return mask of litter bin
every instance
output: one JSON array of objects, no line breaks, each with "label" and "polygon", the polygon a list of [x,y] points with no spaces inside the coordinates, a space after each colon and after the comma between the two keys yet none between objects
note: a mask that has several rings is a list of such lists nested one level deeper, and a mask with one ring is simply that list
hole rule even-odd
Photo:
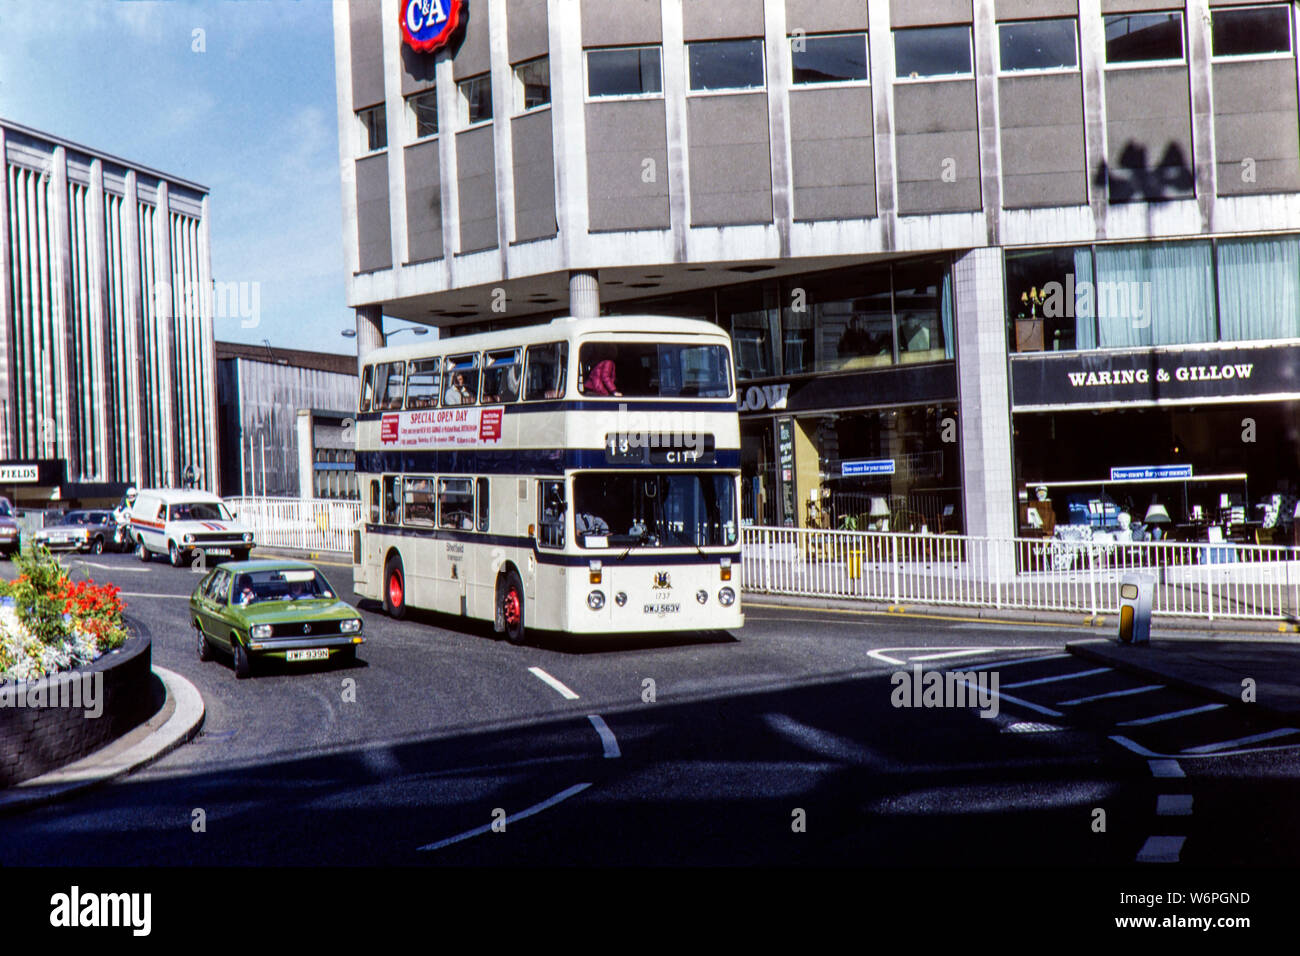
[{"label": "litter bin", "polygon": [[1146,575],[1128,574],[1122,578],[1120,586],[1120,605],[1118,633],[1117,638],[1120,643],[1133,644],[1148,643],[1149,639],[1154,587],[1154,578]]}]

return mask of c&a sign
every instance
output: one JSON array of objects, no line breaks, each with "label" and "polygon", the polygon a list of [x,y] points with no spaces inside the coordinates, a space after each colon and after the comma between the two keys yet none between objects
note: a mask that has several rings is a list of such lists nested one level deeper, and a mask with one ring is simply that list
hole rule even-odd
[{"label": "c&a sign", "polygon": [[459,26],[466,0],[400,0],[399,9],[403,39],[406,45],[419,52],[432,52],[444,46]]}]

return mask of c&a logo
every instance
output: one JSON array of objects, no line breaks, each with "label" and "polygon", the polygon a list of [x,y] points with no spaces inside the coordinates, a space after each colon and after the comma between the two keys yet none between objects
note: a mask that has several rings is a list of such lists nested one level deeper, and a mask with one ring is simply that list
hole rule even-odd
[{"label": "c&a logo", "polygon": [[445,45],[460,23],[465,0],[400,0],[399,9],[403,39],[406,45],[419,52],[432,52]]}]

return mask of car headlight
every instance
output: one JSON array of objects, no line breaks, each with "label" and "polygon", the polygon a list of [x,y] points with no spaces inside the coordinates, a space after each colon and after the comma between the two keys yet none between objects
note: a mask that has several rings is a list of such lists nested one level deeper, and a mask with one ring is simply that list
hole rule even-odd
[{"label": "car headlight", "polygon": [[354,633],[360,631],[362,622],[358,619],[343,620],[340,624],[340,633]]},{"label": "car headlight", "polygon": [[184,543],[189,544],[193,543],[195,539],[194,534],[186,534],[184,537]]},{"label": "car headlight", "polygon": [[589,593],[587,601],[589,608],[593,610],[600,610],[605,605],[605,597],[602,591],[595,590]]},{"label": "car headlight", "polygon": [[255,639],[269,638],[271,636],[272,628],[270,624],[256,624],[251,627],[250,632],[250,636]]},{"label": "car headlight", "polygon": [[729,607],[735,603],[735,594],[734,590],[728,587],[724,587],[719,591],[718,598],[720,603],[725,607]]}]

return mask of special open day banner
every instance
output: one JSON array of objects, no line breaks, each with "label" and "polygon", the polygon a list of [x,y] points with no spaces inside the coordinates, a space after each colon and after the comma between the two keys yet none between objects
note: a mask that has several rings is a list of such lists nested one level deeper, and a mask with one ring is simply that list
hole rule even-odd
[{"label": "special open day banner", "polygon": [[380,423],[380,441],[384,446],[395,445],[400,447],[497,445],[501,441],[503,409],[473,407],[387,413],[382,415]]}]

